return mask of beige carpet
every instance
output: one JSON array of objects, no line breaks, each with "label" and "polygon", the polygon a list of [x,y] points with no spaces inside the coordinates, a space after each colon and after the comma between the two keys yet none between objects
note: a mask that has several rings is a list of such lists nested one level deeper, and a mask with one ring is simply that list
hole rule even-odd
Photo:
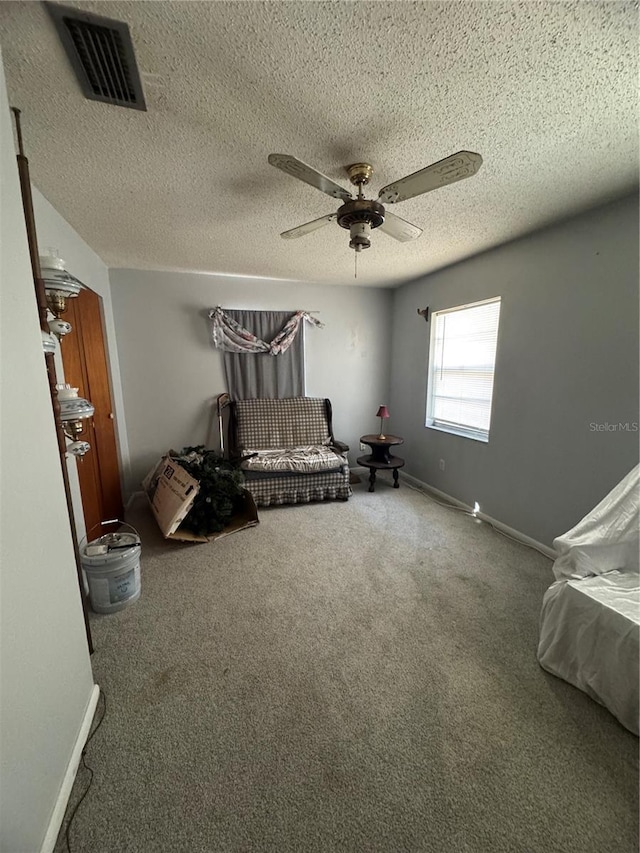
[{"label": "beige carpet", "polygon": [[[187,546],[163,541],[147,508],[140,505],[129,517],[143,537],[142,598],[120,614],[93,618],[95,678],[109,698],[106,719],[89,747],[87,759],[95,771],[94,783],[74,822],[71,835],[73,852],[244,851],[304,852],[487,851],[494,853],[630,853],[637,850],[637,741],[608,712],[580,692],[540,670],[535,657],[540,600],[551,579],[551,562],[464,515],[441,507],[404,485],[396,491],[381,477],[373,495],[362,482],[349,502],[262,510],[260,525],[209,545]],[[76,802],[88,775],[81,769],[70,804]]]}]

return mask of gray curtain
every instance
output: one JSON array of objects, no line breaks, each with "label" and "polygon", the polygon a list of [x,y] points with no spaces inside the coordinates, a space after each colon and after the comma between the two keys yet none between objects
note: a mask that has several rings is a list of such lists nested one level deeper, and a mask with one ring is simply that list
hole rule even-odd
[{"label": "gray curtain", "polygon": [[[279,355],[223,352],[223,360],[227,390],[233,400],[256,398],[276,398],[304,396],[304,321],[295,339],[287,351]],[[226,314],[260,339],[269,342],[278,334],[294,312],[225,310]]]}]

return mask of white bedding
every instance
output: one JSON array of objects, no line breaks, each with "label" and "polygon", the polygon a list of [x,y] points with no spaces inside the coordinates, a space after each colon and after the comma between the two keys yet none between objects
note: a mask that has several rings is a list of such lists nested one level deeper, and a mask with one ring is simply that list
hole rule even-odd
[{"label": "white bedding", "polygon": [[639,735],[638,684],[639,680],[640,618],[639,530],[640,516],[640,466],[636,466],[583,520],[553,543],[558,555],[553,567],[556,580],[544,595],[541,617],[538,659],[542,667],[579,688],[606,707],[630,730]]},{"label": "white bedding", "polygon": [[640,662],[640,574],[615,571],[579,580],[557,580],[545,594],[543,601],[538,659],[544,669],[574,685],[608,708],[626,728],[639,735],[639,698],[638,677]]},{"label": "white bedding", "polygon": [[572,529],[554,540],[553,545],[559,556],[552,567],[556,579],[567,578],[583,578],[617,569],[638,573],[640,569],[639,562],[640,480],[640,465],[638,465],[592,510]]}]

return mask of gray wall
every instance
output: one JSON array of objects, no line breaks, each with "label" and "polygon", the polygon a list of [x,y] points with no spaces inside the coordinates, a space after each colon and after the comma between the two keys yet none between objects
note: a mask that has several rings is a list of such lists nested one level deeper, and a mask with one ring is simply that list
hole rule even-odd
[{"label": "gray wall", "polygon": [[1,661],[0,848],[4,851],[39,851],[92,693],[93,681],[86,642],[72,544],[31,271],[13,145],[13,136],[2,67],[0,60],[0,277],[0,351],[2,427],[0,450],[1,489],[0,538],[1,591],[0,639]]},{"label": "gray wall", "polygon": [[[638,461],[638,432],[591,431],[590,423],[638,422],[638,199],[633,196],[496,249],[401,287],[395,292],[392,351],[391,404],[392,430],[405,436],[406,472],[468,504],[478,501],[483,512],[547,545],[585,515]],[[433,311],[501,295],[502,301],[490,439],[487,444],[425,428],[426,383],[430,327],[415,311],[428,305]],[[445,459],[445,471],[439,469],[439,459]]]},{"label": "gray wall", "polygon": [[307,395],[329,397],[333,403],[335,437],[350,443],[352,463],[358,453],[358,437],[376,428],[375,412],[380,404],[388,401],[390,360],[391,291],[385,289],[329,286],[215,275],[111,269],[110,277],[132,473],[126,485],[129,491],[137,490],[141,479],[163,451],[201,442],[214,447],[217,435],[212,425],[214,397],[225,390],[221,354],[212,347],[207,310],[219,304],[224,308],[316,311],[325,328],[306,327]]}]

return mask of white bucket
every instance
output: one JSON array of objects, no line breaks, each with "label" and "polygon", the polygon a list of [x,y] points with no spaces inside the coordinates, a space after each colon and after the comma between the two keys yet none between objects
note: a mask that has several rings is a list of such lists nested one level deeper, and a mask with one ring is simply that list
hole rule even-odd
[{"label": "white bucket", "polygon": [[141,550],[140,537],[135,529],[121,521],[104,522],[101,526],[118,526],[117,533],[107,533],[89,542],[84,539],[80,544],[81,565],[87,576],[91,606],[95,612],[105,614],[116,612],[133,603],[139,598],[141,593],[140,572],[140,554]]}]

